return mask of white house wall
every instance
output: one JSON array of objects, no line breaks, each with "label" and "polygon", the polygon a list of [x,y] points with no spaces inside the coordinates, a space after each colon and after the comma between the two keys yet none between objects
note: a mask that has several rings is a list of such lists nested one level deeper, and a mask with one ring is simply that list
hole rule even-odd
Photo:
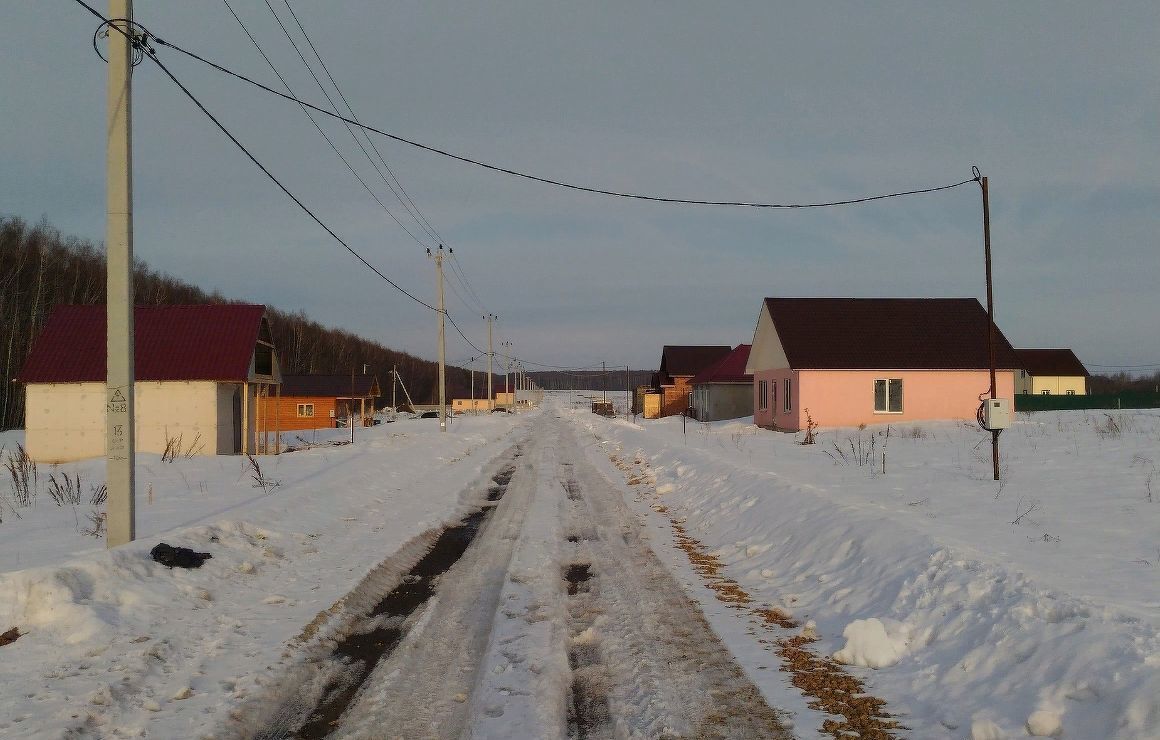
[{"label": "white house wall", "polygon": [[750,352],[745,371],[747,375],[762,370],[789,368],[789,362],[768,310],[768,306],[763,301]]},{"label": "white house wall", "polygon": [[[35,461],[47,463],[65,462],[105,455],[105,385],[101,383],[77,383],[73,384],[29,384],[26,388],[26,450]],[[218,453],[220,441],[218,432],[219,402],[218,384],[211,381],[149,382],[135,383],[136,447],[139,452],[163,453],[169,440],[181,438],[181,453],[210,455]]]}]

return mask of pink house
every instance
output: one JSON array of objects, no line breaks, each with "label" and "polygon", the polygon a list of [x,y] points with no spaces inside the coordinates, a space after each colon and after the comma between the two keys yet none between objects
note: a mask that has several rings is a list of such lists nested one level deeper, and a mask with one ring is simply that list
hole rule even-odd
[{"label": "pink house", "polygon": [[[805,428],[807,413],[820,426],[850,426],[938,419],[974,419],[982,394],[989,393],[988,321],[986,312],[976,299],[765,298],[760,311],[746,372],[752,374],[756,425],[793,432]],[[1007,339],[996,328],[995,341],[998,397],[1012,399],[1020,363]]]}]

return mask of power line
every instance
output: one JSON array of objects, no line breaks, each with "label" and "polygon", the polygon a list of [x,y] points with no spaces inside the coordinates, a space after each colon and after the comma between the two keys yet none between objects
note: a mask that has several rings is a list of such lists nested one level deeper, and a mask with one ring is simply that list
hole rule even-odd
[{"label": "power line", "polygon": [[1091,363],[1083,363],[1085,366],[1098,368],[1121,369],[1139,369],[1160,368],[1160,363],[1151,363],[1136,365],[1110,365]]},{"label": "power line", "polygon": [[488,313],[487,309],[470,283],[467,279],[466,275],[462,267],[457,265],[459,261],[454,252],[450,252],[452,268],[460,280],[464,287],[473,298],[484,314]]},{"label": "power line", "polygon": [[[446,243],[431,223],[422,213],[415,202],[407,192],[370,137],[358,121],[358,118],[349,102],[321,56],[289,2],[289,0],[283,0],[287,8],[307,43],[317,59],[327,77],[335,89],[347,110],[370,146],[398,188],[398,192],[395,192],[395,188],[391,187],[388,181],[388,186],[412,216],[426,232],[432,238],[441,243]],[[398,195],[402,192],[402,198]],[[383,173],[380,171],[380,178]],[[374,169],[378,170],[377,165]],[[411,206],[408,208],[408,202]],[[325,95],[325,89],[323,91]],[[337,107],[335,109],[337,113]]]},{"label": "power line", "polygon": [[[437,234],[419,217],[412,211],[412,207],[403,199],[383,173],[379,166],[371,156],[350,124],[344,122],[344,126],[360,150],[395,197],[411,217],[427,235],[437,239]],[[298,57],[302,62],[331,107],[334,114],[338,114],[338,106],[328,92],[311,65],[303,53],[269,0],[264,0],[267,8],[268,8]],[[315,55],[321,63],[321,59],[306,33],[299,22],[298,25],[306,40],[314,51]],[[427,249],[431,247],[416,238],[419,244]],[[397,223],[398,221],[388,209],[388,212]],[[293,16],[293,11],[287,3],[287,7]],[[332,77],[331,83],[338,89]],[[409,234],[411,232],[403,227]],[[294,93],[288,89],[291,95]],[[351,113],[353,117],[353,109]]]},{"label": "power line", "polygon": [[[300,104],[300,108],[321,135],[355,178],[396,224],[422,247],[429,246],[417,238],[390,210],[357,172],[346,158],[338,149],[335,143],[325,132],[311,114],[306,106]],[[271,69],[292,97],[293,91],[284,77],[276,67],[230,4],[228,0],[223,0],[224,4]]]},{"label": "power line", "polygon": [[503,167],[470,157],[461,155],[380,129],[334,113],[267,86],[242,74],[229,69],[177,45],[154,36],[155,41],[226,74],[274,95],[310,108],[315,111],[404,144],[458,161],[531,181],[576,191],[634,200],[686,205],[741,207],[764,209],[802,209],[844,206],[953,189],[979,180],[978,176],[950,184],[833,201],[804,203],[776,203],[668,197],[618,191],[574,184]]},{"label": "power line", "polygon": [[[115,30],[130,39],[136,48],[143,49],[145,55],[159,67],[164,73],[232,143],[304,212],[336,241],[368,268],[394,288],[415,302],[431,310],[438,310],[401,286],[375,267],[340,237],[316,215],[255,157],[205,106],[168,68],[143,41],[121,29],[112,21],[125,19],[108,19],[83,0],[73,0],[91,13],[102,20],[102,25]],[[148,38],[156,39],[150,33]]]}]

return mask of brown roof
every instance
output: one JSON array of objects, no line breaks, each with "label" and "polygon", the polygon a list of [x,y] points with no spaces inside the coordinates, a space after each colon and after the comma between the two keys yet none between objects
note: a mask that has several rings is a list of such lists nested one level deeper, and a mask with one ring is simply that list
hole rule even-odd
[{"label": "brown roof", "polygon": [[1070,348],[1037,348],[1035,349],[1017,349],[1016,351],[1024,369],[1033,376],[1077,376],[1088,377],[1089,373]]},{"label": "brown roof", "polygon": [[[795,369],[983,369],[989,367],[988,348],[988,317],[980,303],[974,298],[766,298],[765,302],[791,367]],[[1022,364],[1007,340],[996,327],[995,340],[996,368],[1019,370]]]},{"label": "brown roof", "polygon": [[659,371],[662,383],[668,378],[676,376],[694,376],[703,369],[731,352],[732,348],[728,345],[720,346],[693,346],[667,345],[663,348]]},{"label": "brown roof", "polygon": [[356,374],[353,378],[350,374],[324,375],[284,375],[281,396],[288,397],[364,398],[381,395],[376,376]]},{"label": "brown roof", "polygon": [[695,385],[714,383],[736,383],[751,384],[753,380],[753,375],[744,373],[752,345],[741,344],[728,354],[704,369],[691,379],[690,384]]},{"label": "brown roof", "polygon": [[[217,304],[213,305],[135,306],[135,379],[143,381],[213,380],[242,382],[248,379],[251,360],[265,314],[265,307],[260,305]],[[105,382],[107,361],[105,305],[59,305],[52,312],[17,378],[22,383],[54,383]]]}]

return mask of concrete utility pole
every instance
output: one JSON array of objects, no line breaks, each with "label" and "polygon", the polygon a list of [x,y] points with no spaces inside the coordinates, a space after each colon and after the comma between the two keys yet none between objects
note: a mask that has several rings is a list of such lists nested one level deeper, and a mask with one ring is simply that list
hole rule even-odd
[{"label": "concrete utility pole", "polygon": [[475,405],[474,382],[474,361],[478,358],[472,357],[469,360],[470,382],[471,389],[470,392],[471,404],[470,408],[472,413],[476,412]]},{"label": "concrete utility pole", "polygon": [[428,248],[428,254],[434,259],[437,270],[438,320],[438,358],[439,364],[438,375],[439,397],[439,423],[441,432],[445,432],[447,427],[446,389],[445,384],[445,320],[446,314],[444,304],[443,271],[442,265],[444,254],[443,247],[441,243],[434,254]]},{"label": "concrete utility pole", "polygon": [[392,411],[397,414],[396,392],[397,388],[397,365],[393,365],[392,370]]},{"label": "concrete utility pole", "polygon": [[493,362],[494,354],[492,340],[493,324],[496,317],[493,313],[486,316],[488,323],[488,364],[487,368],[488,382],[488,402],[489,412],[494,411],[493,376]]},{"label": "concrete utility pole", "polygon": [[106,235],[107,261],[107,403],[106,408],[107,546],[111,548],[135,540],[134,314],[132,224],[131,87],[133,48],[130,39],[132,33],[132,0],[109,0],[109,18],[117,19],[108,30],[107,131],[107,212]]}]

